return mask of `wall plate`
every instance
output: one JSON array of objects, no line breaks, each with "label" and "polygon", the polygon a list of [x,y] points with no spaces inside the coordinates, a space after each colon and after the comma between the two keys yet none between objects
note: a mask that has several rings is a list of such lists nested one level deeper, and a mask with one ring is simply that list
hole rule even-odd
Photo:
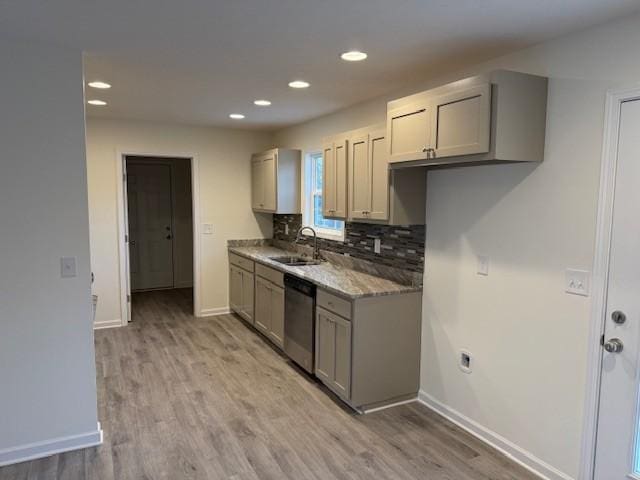
[{"label": "wall plate", "polygon": [[588,271],[572,269],[567,269],[565,273],[565,291],[570,294],[585,296],[589,296],[590,286],[590,272]]}]

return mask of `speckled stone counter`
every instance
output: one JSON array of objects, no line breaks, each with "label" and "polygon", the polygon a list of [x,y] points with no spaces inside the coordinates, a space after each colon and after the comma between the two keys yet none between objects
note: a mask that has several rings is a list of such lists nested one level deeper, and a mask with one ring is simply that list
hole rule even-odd
[{"label": "speckled stone counter", "polygon": [[353,270],[327,262],[323,262],[319,265],[297,266],[287,266],[271,260],[270,257],[291,255],[295,253],[271,246],[229,246],[228,251],[281,271],[309,281],[326,290],[341,296],[353,299],[365,297],[389,295],[413,292],[418,292],[423,289],[419,286],[405,285],[394,281]]}]

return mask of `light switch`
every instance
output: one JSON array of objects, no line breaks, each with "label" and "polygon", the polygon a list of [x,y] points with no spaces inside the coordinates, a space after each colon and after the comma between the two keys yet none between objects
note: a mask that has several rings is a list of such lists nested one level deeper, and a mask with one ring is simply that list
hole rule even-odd
[{"label": "light switch", "polygon": [[69,278],[76,277],[77,273],[76,266],[76,257],[61,257],[61,278]]},{"label": "light switch", "polygon": [[479,275],[488,276],[489,272],[489,256],[479,255],[477,257],[477,274]]},{"label": "light switch", "polygon": [[565,289],[567,293],[584,296],[589,296],[590,273],[588,271],[571,269],[567,269],[565,275],[565,283],[566,281]]},{"label": "light switch", "polygon": [[213,224],[209,223],[205,223],[204,225],[203,223],[203,234],[208,235],[212,235],[213,233]]},{"label": "light switch", "polygon": [[380,254],[381,248],[381,241],[379,238],[375,238],[374,241],[374,251],[376,254]]}]

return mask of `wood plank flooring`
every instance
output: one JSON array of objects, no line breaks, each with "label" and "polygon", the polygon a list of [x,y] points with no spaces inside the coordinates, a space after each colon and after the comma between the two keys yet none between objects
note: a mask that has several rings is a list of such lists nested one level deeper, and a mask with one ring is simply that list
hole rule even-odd
[{"label": "wood plank flooring", "polygon": [[133,298],[133,323],[125,328],[96,331],[96,348],[99,413],[106,439],[102,446],[0,468],[0,480],[85,479],[90,480],[189,479],[261,480],[265,479],[326,480],[330,479],[531,480],[538,478],[416,402],[367,415],[357,415],[340,404],[318,382],[303,373],[237,317],[228,315],[196,320],[191,314],[191,290],[138,293]]}]

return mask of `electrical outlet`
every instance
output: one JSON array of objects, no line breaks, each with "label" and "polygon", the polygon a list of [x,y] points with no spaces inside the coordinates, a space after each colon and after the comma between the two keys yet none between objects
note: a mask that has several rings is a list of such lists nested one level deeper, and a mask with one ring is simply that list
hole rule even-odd
[{"label": "electrical outlet", "polygon": [[582,270],[567,269],[565,273],[565,291],[570,294],[585,296],[589,296],[590,280],[590,272]]},{"label": "electrical outlet", "polygon": [[477,257],[477,274],[479,275],[488,276],[489,272],[489,256],[479,255]]},{"label": "electrical outlet", "polygon": [[472,373],[472,355],[468,350],[461,349],[459,356],[459,363],[458,365],[461,371],[468,374]]},{"label": "electrical outlet", "polygon": [[204,223],[203,226],[203,234],[208,235],[212,235],[213,233],[213,224],[209,223]]},{"label": "electrical outlet", "polygon": [[374,241],[374,251],[376,254],[380,254],[381,248],[381,241],[379,238],[375,238]]}]

